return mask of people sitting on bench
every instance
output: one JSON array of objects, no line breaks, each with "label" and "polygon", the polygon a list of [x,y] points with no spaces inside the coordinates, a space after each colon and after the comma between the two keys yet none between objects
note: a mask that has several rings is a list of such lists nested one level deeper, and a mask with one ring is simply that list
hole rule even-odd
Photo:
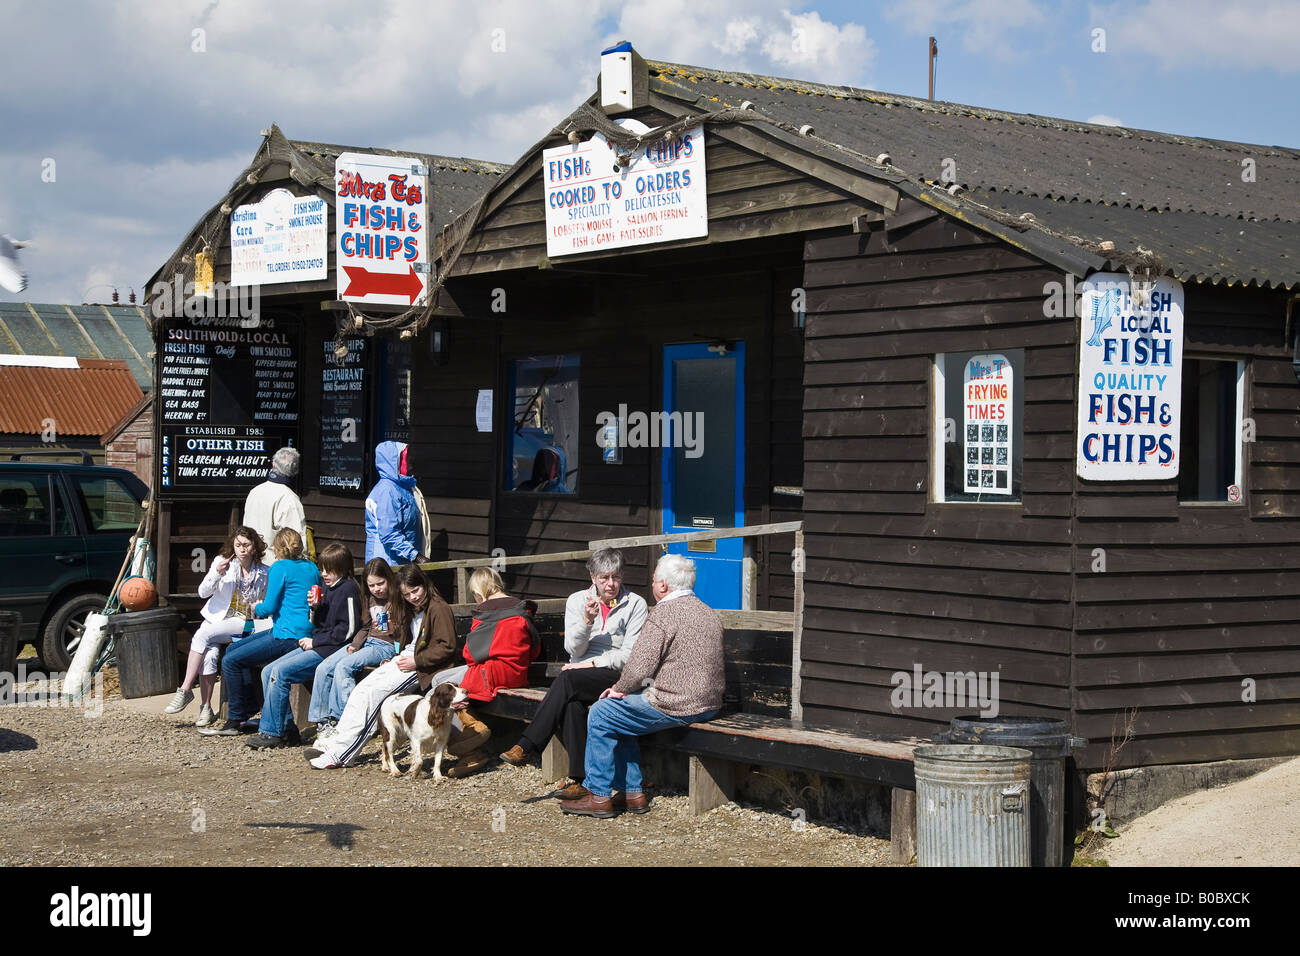
[{"label": "people sitting on bench", "polygon": [[[725,681],[724,672],[723,627],[719,615],[694,595],[695,563],[681,555],[669,554],[659,559],[651,588],[656,601],[616,683],[604,691],[589,712],[584,786],[589,793],[579,799],[561,801],[563,813],[606,818],[622,812],[645,813],[651,808],[642,788],[637,737],[662,730],[710,720],[721,711]],[[614,789],[620,791],[618,801],[612,799]]]},{"label": "people sitting on bench", "polygon": [[289,698],[292,685],[310,680],[323,660],[348,643],[361,624],[362,610],[360,591],[352,574],[353,558],[349,548],[338,542],[333,542],[324,548],[318,559],[324,588],[311,592],[313,627],[311,636],[299,640],[297,648],[263,668],[261,677],[264,701],[258,733],[245,743],[254,749],[279,747],[300,742],[297,728],[294,723]]},{"label": "people sitting on bench", "polygon": [[[463,687],[471,701],[491,702],[499,689],[527,686],[529,664],[540,655],[541,646],[534,619],[536,604],[507,595],[500,575],[492,568],[478,568],[469,577],[469,588],[478,603],[473,612],[473,623],[462,653],[467,665],[438,678]],[[490,740],[490,730],[465,707],[455,715],[463,729],[448,747],[449,752],[460,758],[447,774],[454,778],[464,777],[487,768],[492,761],[487,752],[480,748]]]},{"label": "people sitting on bench", "polygon": [[501,761],[517,767],[526,763],[531,754],[542,751],[552,736],[559,736],[567,751],[570,776],[551,795],[563,799],[580,799],[589,793],[582,785],[587,734],[587,710],[619,677],[647,618],[646,601],[623,586],[623,556],[619,550],[607,548],[593,552],[586,565],[592,585],[570,595],[566,603],[564,645],[571,658],[548,690],[533,719],[515,746],[500,755]]},{"label": "people sitting on bench", "polygon": [[333,769],[353,764],[367,741],[376,733],[379,709],[390,695],[404,693],[424,693],[431,687],[448,680],[447,674],[461,670],[455,666],[457,642],[453,612],[417,564],[405,564],[395,570],[405,609],[411,640],[396,656],[385,662],[359,683],[347,701],[334,734],[319,747],[305,751],[305,755],[314,769]]},{"label": "people sitting on bench", "polygon": [[362,625],[349,642],[337,650],[318,665],[313,679],[308,718],[317,727],[316,744],[320,743],[332,736],[346,704],[357,683],[357,675],[363,670],[377,666],[392,658],[409,639],[406,627],[405,603],[400,598],[396,576],[386,560],[376,556],[364,567],[368,597]]},{"label": "people sitting on bench", "polygon": [[308,604],[308,590],[321,582],[317,566],[305,557],[302,536],[293,528],[282,528],[273,535],[272,547],[276,560],[268,572],[265,596],[253,609],[254,618],[270,617],[274,622],[271,630],[247,637],[234,644],[225,655],[221,665],[222,681],[227,702],[228,719],[221,727],[205,727],[198,733],[208,736],[233,736],[257,731],[260,727],[250,719],[259,709],[259,689],[253,671],[301,648],[299,642],[313,633]]}]

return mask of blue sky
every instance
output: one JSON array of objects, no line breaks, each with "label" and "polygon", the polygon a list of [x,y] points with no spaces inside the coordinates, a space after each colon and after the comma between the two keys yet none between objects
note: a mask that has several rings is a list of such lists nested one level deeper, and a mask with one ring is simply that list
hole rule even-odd
[{"label": "blue sky", "polygon": [[927,36],[938,37],[937,98],[980,106],[1244,142],[1296,147],[1300,66],[1292,39],[1300,33],[1300,3],[1155,0],[1121,3],[1033,0],[914,0],[883,3],[771,0],[567,0],[485,0],[472,4],[419,0],[197,0],[52,3],[0,0],[9,42],[0,69],[0,232],[37,242],[21,256],[31,284],[21,297],[0,290],[0,300],[59,301],[106,300],[112,287],[138,289],[252,157],[264,127],[276,121],[291,138],[413,149],[511,162],[593,89],[601,47],[625,37],[646,57],[925,96]]}]

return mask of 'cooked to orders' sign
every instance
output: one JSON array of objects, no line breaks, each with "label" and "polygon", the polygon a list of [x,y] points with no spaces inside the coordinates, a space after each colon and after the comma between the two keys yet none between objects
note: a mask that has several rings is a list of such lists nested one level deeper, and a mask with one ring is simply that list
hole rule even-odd
[{"label": "'cooked to orders' sign", "polygon": [[[586,142],[543,150],[543,168],[548,257],[706,236],[708,231],[703,125],[688,129],[670,141],[658,139],[631,153],[626,168],[617,163],[618,150],[597,132]],[[648,126],[626,118],[617,123],[636,135],[647,131]]]},{"label": "'cooked to orders' sign", "polygon": [[964,490],[970,493],[1011,495],[1012,489],[1011,471],[1013,424],[1013,371],[1010,363],[1002,354],[980,354],[972,357],[965,364],[964,377],[965,476]]},{"label": "'cooked to orders' sign", "polygon": [[1097,273],[1081,286],[1080,376],[1078,412],[1077,475],[1094,480],[1170,479],[1178,475],[1179,463],[1182,352],[1183,348],[1183,290],[1181,284],[1169,278],[1158,279],[1144,301],[1136,301],[1128,274]]},{"label": "'cooked to orders' sign", "polygon": [[426,198],[428,169],[412,158],[353,153],[343,153],[336,160],[335,188],[337,288],[340,299],[356,302],[402,305],[413,305],[425,296],[428,274],[424,269],[428,261]]}]

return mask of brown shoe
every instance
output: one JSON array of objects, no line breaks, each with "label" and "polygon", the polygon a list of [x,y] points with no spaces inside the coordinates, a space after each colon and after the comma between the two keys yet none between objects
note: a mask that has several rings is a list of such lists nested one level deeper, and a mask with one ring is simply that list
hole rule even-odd
[{"label": "brown shoe", "polygon": [[447,772],[447,776],[453,778],[462,778],[472,775],[488,768],[492,762],[491,757],[484,751],[478,750],[461,757]]},{"label": "brown shoe", "polygon": [[643,792],[632,794],[621,793],[611,798],[614,810],[633,812],[637,814],[644,814],[650,812],[649,800]]},{"label": "brown shoe", "polygon": [[453,756],[460,757],[467,755],[488,743],[492,734],[489,728],[470,713],[470,709],[466,708],[456,712],[461,724],[461,730],[454,734],[447,748],[447,752]]},{"label": "brown shoe", "polygon": [[589,793],[588,795],[578,800],[563,800],[560,805],[564,814],[579,815],[600,818],[611,818],[617,816],[619,811],[614,808],[610,799],[598,797]]},{"label": "brown shoe", "polygon": [[563,800],[579,800],[591,794],[585,787],[578,783],[574,782],[567,785],[552,792],[547,796]]},{"label": "brown shoe", "polygon": [[499,755],[501,761],[516,767],[525,765],[528,759],[528,755],[520,745],[514,745],[508,750]]}]

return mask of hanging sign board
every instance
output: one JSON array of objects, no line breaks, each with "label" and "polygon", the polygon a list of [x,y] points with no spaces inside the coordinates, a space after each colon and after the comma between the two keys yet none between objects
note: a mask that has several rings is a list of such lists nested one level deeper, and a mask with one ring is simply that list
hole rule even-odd
[{"label": "hanging sign board", "polygon": [[336,225],[336,273],[339,299],[352,302],[411,306],[425,299],[429,275],[426,198],[428,186],[428,169],[414,158],[344,152],[336,158],[335,201]]},{"label": "hanging sign board", "polygon": [[167,319],[161,331],[155,404],[160,444],[157,487],[161,499],[187,494],[240,494],[266,479],[271,455],[281,447],[299,445],[299,336],[296,329],[277,324],[264,314],[256,328],[241,328],[233,318],[227,327],[213,327],[182,319]]},{"label": "hanging sign board", "polygon": [[296,197],[286,189],[275,189],[255,204],[239,206],[231,213],[231,286],[244,286],[327,279],[327,273],[328,227],[326,202],[318,197]]},{"label": "hanging sign board", "polygon": [[1080,305],[1080,369],[1076,458],[1078,477],[1093,480],[1166,480],[1177,476],[1179,469],[1182,355],[1183,351],[1183,291],[1181,283],[1165,277],[1158,280],[1143,294],[1136,295],[1127,273],[1097,273],[1083,283]]},{"label": "hanging sign board", "polygon": [[965,440],[965,470],[964,491],[970,493],[1012,495],[1011,463],[1014,405],[1013,399],[1014,377],[1011,364],[1004,355],[991,353],[972,356],[965,364],[963,379],[964,434]]},{"label": "hanging sign board", "polygon": [[[586,142],[543,150],[542,161],[548,256],[560,256],[706,236],[708,231],[704,136],[702,124],[686,130],[670,142],[658,140],[632,153],[626,168],[617,163],[617,149],[597,132]],[[618,124],[639,135],[649,128],[635,120],[625,119]]]}]

